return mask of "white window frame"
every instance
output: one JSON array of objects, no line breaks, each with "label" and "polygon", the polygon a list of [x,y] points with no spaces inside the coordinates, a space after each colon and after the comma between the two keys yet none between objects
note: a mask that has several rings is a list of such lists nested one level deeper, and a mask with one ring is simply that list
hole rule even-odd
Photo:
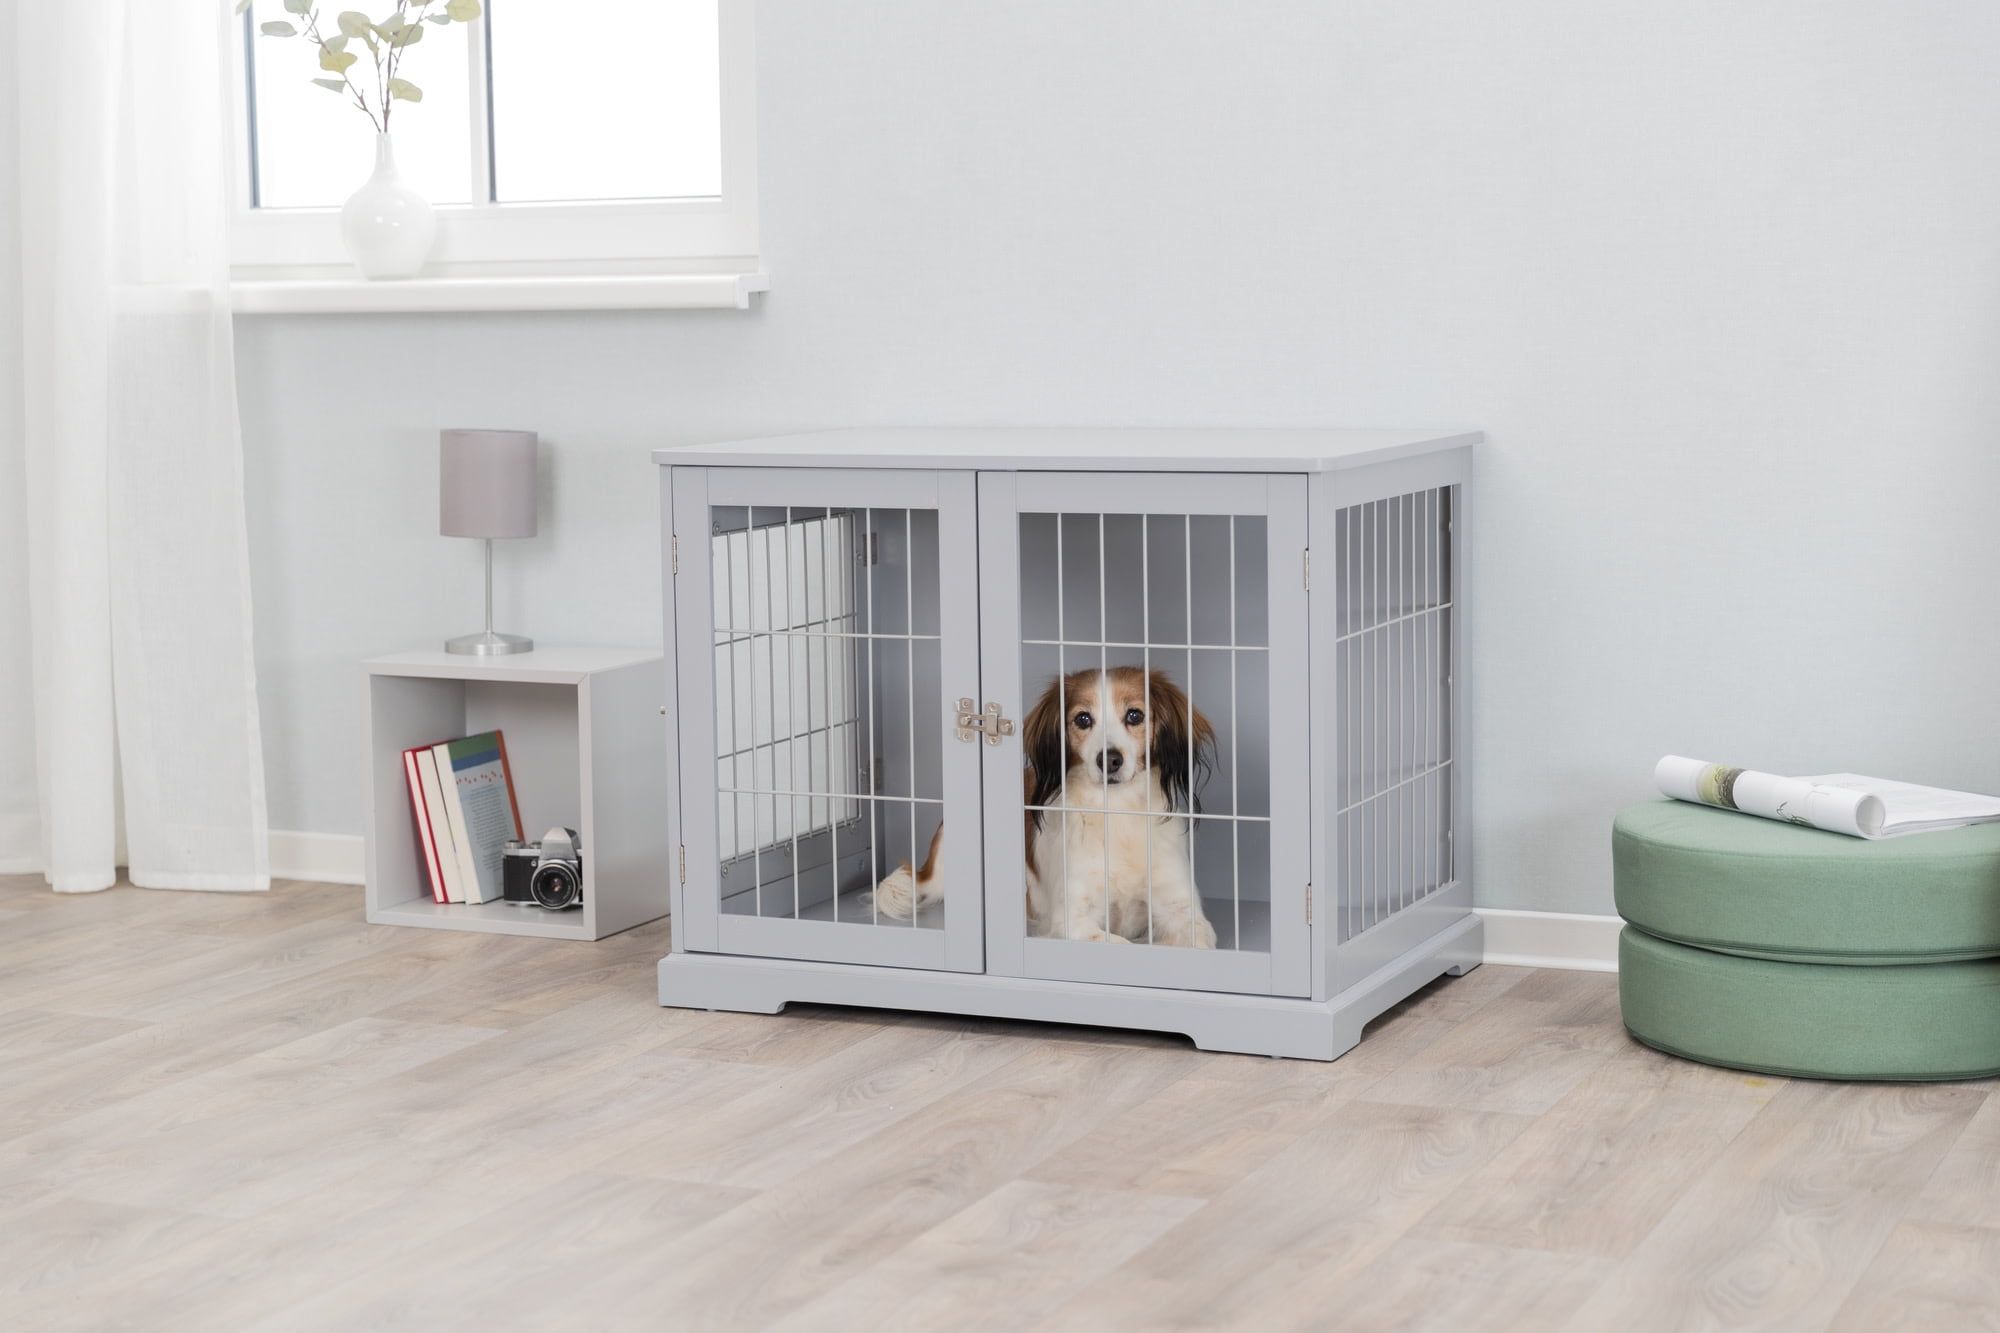
[{"label": "white window frame", "polygon": [[[575,304],[747,304],[747,291],[764,290],[758,256],[754,0],[718,0],[721,116],[721,196],[705,198],[567,203],[482,203],[437,205],[438,236],[430,262],[415,283],[425,288],[466,279],[467,308],[492,308],[517,303],[494,299],[495,280],[572,279],[569,291],[606,295]],[[338,208],[252,208],[247,52],[242,28],[227,25],[234,85],[235,153],[232,265],[241,309],[346,308],[342,299],[330,305],[290,304],[275,292],[346,283],[363,286],[340,242]],[[682,299],[634,300],[620,278],[640,283],[672,275],[736,279],[736,299],[715,302]],[[470,24],[471,97],[485,100],[485,23]],[[473,179],[475,195],[490,192],[484,118],[475,115]],[[411,290],[396,298],[385,290],[381,301],[355,308],[450,308],[449,303],[413,302]],[[374,288],[409,287],[410,283],[376,283]]]}]

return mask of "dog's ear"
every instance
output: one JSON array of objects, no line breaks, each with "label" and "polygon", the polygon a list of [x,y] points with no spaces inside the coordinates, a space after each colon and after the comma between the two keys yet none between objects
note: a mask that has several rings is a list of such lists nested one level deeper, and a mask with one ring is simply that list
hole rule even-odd
[{"label": "dog's ear", "polygon": [[[1065,680],[1059,677],[1050,683],[1025,719],[1021,730],[1024,751],[1031,775],[1029,805],[1048,806],[1060,794],[1068,765],[1065,731]],[[1036,823],[1041,824],[1040,812],[1036,812]]]},{"label": "dog's ear", "polygon": [[1148,681],[1149,707],[1155,724],[1152,761],[1157,768],[1171,808],[1200,809],[1196,792],[1211,768],[1216,743],[1213,729],[1207,718],[1192,705],[1187,695],[1163,673],[1154,671]]}]

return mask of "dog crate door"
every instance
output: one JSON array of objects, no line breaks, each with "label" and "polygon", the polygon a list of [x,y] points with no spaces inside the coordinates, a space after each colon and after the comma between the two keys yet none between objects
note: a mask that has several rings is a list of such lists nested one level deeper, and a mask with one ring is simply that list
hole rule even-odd
[{"label": "dog crate door", "polygon": [[952,737],[956,701],[977,687],[975,486],[971,474],[928,471],[686,468],[674,471],[673,494],[685,883],[679,937],[689,950],[977,972],[983,966],[977,755]]},{"label": "dog crate door", "polygon": [[1064,980],[1287,995],[1310,993],[1305,477],[1290,475],[1106,473],[980,474],[982,703],[1015,723],[1015,734],[985,753],[987,971]]}]

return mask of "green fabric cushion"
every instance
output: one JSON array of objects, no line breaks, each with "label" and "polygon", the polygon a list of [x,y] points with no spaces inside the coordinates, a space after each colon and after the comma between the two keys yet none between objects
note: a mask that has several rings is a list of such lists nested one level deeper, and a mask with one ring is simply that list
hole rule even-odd
[{"label": "green fabric cushion", "polygon": [[1984,961],[1857,967],[1765,961],[1686,947],[1627,926],[1621,934],[1619,988],[1625,1024],[1634,1038],[1663,1051],[1702,1062],[1778,1075],[1855,1080],[1928,1080],[1974,1078],[2000,1073],[2000,962]]},{"label": "green fabric cushion", "polygon": [[2000,823],[1873,842],[1675,801],[1658,801],[1629,806],[1616,817],[1613,834],[1614,892],[1619,915],[1655,936],[1712,950],[1783,961],[1877,965],[2000,957]]}]

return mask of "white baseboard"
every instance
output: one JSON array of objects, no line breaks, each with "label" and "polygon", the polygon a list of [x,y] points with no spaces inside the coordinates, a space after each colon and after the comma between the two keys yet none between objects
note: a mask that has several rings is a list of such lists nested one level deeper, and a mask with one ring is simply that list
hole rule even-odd
[{"label": "white baseboard", "polygon": [[[1479,908],[1478,913],[1485,923],[1485,961],[1499,965],[1594,971],[1617,970],[1617,938],[1623,922],[1611,916],[1490,908]],[[361,836],[273,830],[270,835],[271,877],[356,885],[365,881],[365,846]]]},{"label": "white baseboard", "polygon": [[1617,941],[1623,922],[1616,916],[1483,908],[1475,910],[1485,923],[1485,962],[1500,965],[1611,972],[1617,971]]},{"label": "white baseboard", "polygon": [[365,843],[361,835],[342,835],[294,831],[272,830],[269,835],[272,879],[289,879],[358,885],[365,882]]}]

